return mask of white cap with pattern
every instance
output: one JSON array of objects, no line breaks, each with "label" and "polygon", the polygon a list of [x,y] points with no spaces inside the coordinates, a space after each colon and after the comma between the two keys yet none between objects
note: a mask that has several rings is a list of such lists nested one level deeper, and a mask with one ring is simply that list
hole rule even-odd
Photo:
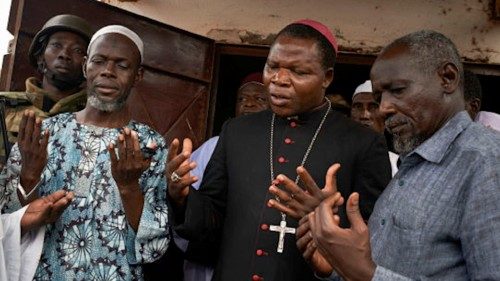
[{"label": "white cap with pattern", "polygon": [[90,47],[97,38],[102,35],[112,33],[117,33],[125,36],[131,40],[136,46],[140,53],[141,57],[141,63],[143,62],[144,58],[144,46],[143,42],[139,36],[133,31],[126,27],[121,25],[108,25],[98,30],[92,37],[88,46],[88,50],[90,50]]},{"label": "white cap with pattern", "polygon": [[366,80],[366,81],[358,86],[355,90],[352,97],[353,99],[357,94],[362,93],[372,93],[372,84],[370,80]]}]

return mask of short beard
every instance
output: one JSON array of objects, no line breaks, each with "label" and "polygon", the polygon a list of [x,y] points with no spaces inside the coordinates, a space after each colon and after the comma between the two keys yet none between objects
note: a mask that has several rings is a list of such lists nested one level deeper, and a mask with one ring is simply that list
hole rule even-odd
[{"label": "short beard", "polygon": [[402,137],[398,135],[393,135],[393,144],[395,152],[403,156],[404,156],[411,152],[412,151],[424,142],[424,140],[421,136]]},{"label": "short beard", "polygon": [[395,152],[403,156],[408,154],[420,145],[425,141],[424,137],[420,135],[413,135],[405,137],[393,132],[388,128],[390,128],[389,124],[394,123],[402,124],[403,123],[407,123],[408,125],[413,127],[409,120],[407,118],[397,117],[390,117],[386,119],[385,123],[387,130],[393,137],[393,145]]},{"label": "short beard", "polygon": [[87,103],[91,106],[95,108],[100,111],[107,112],[113,112],[117,111],[121,109],[125,106],[127,98],[128,95],[123,97],[121,97],[117,100],[112,102],[105,102],[99,99],[97,95],[93,93],[93,94],[88,93],[90,94],[89,95],[87,99]]}]

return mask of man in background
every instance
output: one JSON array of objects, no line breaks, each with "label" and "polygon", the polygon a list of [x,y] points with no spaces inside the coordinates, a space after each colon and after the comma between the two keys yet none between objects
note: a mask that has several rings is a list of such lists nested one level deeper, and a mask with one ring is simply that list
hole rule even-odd
[{"label": "man in background", "polygon": [[[262,81],[262,73],[252,73],[243,78],[241,85],[238,89],[236,94],[235,117],[237,117],[259,112],[269,108],[269,104],[265,87]],[[198,189],[202,179],[205,168],[214,150],[219,138],[218,136],[214,136],[201,145],[198,149],[193,152],[191,159],[197,163],[197,166],[193,169],[192,174],[197,176],[199,178],[197,182],[193,183],[193,188]]]},{"label": "man in background", "polygon": [[482,97],[482,90],[480,82],[476,74],[468,70],[464,70],[464,94],[466,110],[474,121],[477,122],[497,131],[500,131],[500,115],[493,112],[481,111]]},{"label": "man in background", "polygon": [[[376,101],[373,95],[371,80],[367,80],[356,88],[352,96],[351,119],[361,124],[366,127],[370,128],[379,133],[384,135],[384,119],[382,115],[379,111],[379,102]],[[389,151],[389,157],[391,164],[392,177],[394,176],[399,168],[397,166],[398,156],[395,152]]]},{"label": "man in background", "polygon": [[28,55],[31,65],[36,68],[42,79],[31,77],[26,80],[26,90],[22,92],[0,92],[0,98],[5,99],[6,110],[5,118],[9,142],[13,144],[17,141],[20,122],[26,108],[34,111],[37,116],[43,119],[64,112],[73,112],[83,109],[86,103],[85,78],[82,71],[82,65],[89,41],[93,33],[91,28],[87,21],[75,15],[63,14],[49,19],[35,36],[30,46]]}]

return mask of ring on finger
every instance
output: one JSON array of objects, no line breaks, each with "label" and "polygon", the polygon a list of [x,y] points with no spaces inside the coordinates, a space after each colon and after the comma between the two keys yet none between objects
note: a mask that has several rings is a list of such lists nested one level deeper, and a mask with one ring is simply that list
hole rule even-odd
[{"label": "ring on finger", "polygon": [[170,178],[172,182],[176,182],[180,181],[181,178],[175,171],[171,174]]}]

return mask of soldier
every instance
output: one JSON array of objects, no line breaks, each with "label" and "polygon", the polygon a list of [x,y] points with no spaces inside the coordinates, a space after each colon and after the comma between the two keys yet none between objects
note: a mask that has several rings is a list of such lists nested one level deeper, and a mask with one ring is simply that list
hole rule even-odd
[{"label": "soldier", "polygon": [[38,117],[45,118],[63,112],[72,112],[84,109],[86,102],[85,80],[82,70],[82,63],[93,31],[88,22],[81,18],[73,15],[66,14],[56,16],[48,20],[42,28],[35,36],[31,44],[28,55],[30,62],[42,76],[41,79],[32,76],[26,80],[26,90],[22,92],[0,92],[0,98],[5,99],[5,118],[9,142],[13,143],[17,142],[17,135],[19,131],[19,125],[25,109],[32,109]]}]

